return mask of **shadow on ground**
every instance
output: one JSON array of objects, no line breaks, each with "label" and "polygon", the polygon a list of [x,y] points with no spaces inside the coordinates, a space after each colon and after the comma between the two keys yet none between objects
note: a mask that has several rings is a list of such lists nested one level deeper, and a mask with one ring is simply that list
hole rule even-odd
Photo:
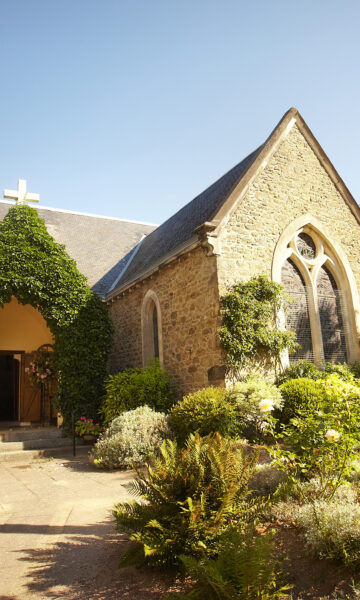
[{"label": "shadow on ground", "polygon": [[[92,526],[90,535],[72,535],[69,540],[61,541],[43,548],[27,548],[20,560],[28,563],[28,578],[26,584],[30,598],[66,598],[70,600],[113,600],[118,597],[124,600],[153,600],[163,598],[164,593],[178,589],[175,574],[164,573],[131,567],[119,569],[119,560],[129,545],[124,535],[109,530],[109,521]],[[65,535],[81,528],[65,527]],[[13,600],[11,597],[2,600]]]}]

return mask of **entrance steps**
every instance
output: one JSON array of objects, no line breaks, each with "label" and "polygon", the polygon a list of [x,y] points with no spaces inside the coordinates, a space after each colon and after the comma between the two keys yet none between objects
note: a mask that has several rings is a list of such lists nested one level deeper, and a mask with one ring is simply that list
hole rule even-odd
[{"label": "entrance steps", "polygon": [[[31,427],[21,426],[6,428],[1,422],[0,427],[0,462],[9,461],[27,461],[42,457],[58,457],[71,455],[73,451],[72,439],[63,437],[61,430],[54,426],[44,427]],[[82,440],[76,439],[76,454],[86,452],[90,449],[82,444]]]}]

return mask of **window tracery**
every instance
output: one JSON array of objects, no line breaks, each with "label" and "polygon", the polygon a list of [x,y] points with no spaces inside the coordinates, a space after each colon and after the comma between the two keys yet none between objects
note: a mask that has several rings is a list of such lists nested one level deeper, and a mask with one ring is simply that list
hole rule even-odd
[{"label": "window tracery", "polygon": [[347,344],[349,343],[347,327],[347,301],[344,290],[340,288],[337,282],[339,269],[336,259],[321,236],[309,227],[305,226],[295,232],[287,245],[286,258],[281,271],[281,280],[285,289],[296,302],[289,304],[286,319],[287,327],[295,329],[297,334],[297,340],[301,347],[295,354],[289,357],[290,362],[301,360],[311,360],[319,364],[325,361],[334,362],[346,362],[348,358]]}]

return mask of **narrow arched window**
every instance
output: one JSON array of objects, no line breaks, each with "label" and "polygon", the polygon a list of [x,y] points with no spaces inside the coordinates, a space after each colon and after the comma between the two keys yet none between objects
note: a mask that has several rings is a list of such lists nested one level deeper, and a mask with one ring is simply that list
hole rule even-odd
[{"label": "narrow arched window", "polygon": [[327,362],[347,362],[347,357],[343,313],[343,309],[341,299],[341,293],[332,274],[326,266],[322,266],[319,271],[317,279],[317,299],[321,328],[323,347],[324,360]]},{"label": "narrow arched window", "polygon": [[290,361],[307,360],[314,360],[310,320],[309,316],[308,297],[307,291],[304,280],[299,270],[292,260],[288,258],[282,268],[282,283],[285,291],[290,295],[293,300],[288,306],[286,318],[286,328],[295,330],[296,334],[296,341],[300,346],[295,353],[290,356]]},{"label": "narrow arched window", "polygon": [[154,354],[154,358],[158,359],[159,357],[159,344],[158,325],[157,308],[154,302],[153,305],[153,336]]},{"label": "narrow arched window", "polygon": [[163,360],[162,351],[161,311],[160,310],[160,304],[156,294],[151,290],[147,292],[143,301],[141,317],[142,327],[143,366],[145,366],[151,361],[158,359],[161,365]]}]

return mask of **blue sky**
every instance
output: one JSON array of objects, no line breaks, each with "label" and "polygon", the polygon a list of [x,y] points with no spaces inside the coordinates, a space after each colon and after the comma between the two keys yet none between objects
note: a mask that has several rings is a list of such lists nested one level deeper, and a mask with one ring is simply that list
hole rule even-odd
[{"label": "blue sky", "polygon": [[16,187],[18,178],[27,178],[29,191],[40,192],[42,205],[158,223],[163,221],[262,143],[289,106],[297,107],[358,202],[360,198],[360,32],[360,2],[353,0],[252,1],[209,0],[0,0],[1,100],[0,190]]}]

